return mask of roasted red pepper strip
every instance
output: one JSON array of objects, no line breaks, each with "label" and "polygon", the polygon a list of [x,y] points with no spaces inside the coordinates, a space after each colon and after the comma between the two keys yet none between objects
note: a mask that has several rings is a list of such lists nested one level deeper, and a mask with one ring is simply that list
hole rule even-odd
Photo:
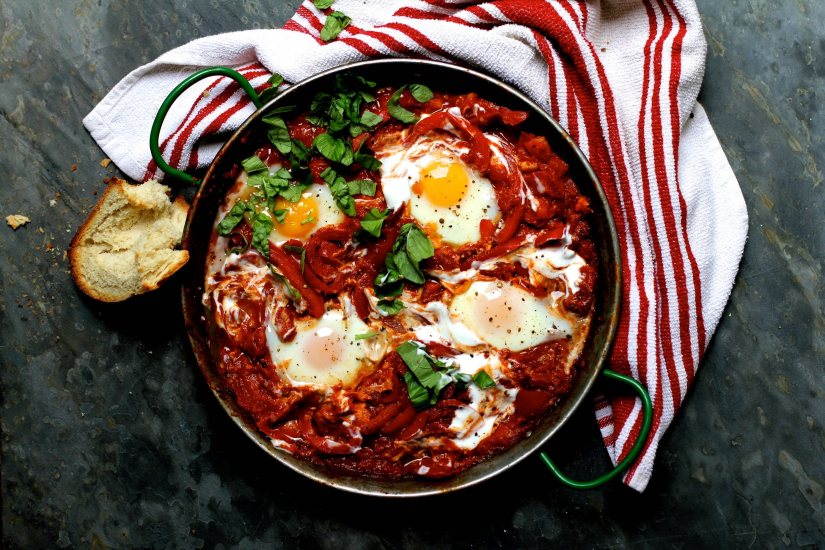
[{"label": "roasted red pepper strip", "polygon": [[316,318],[320,318],[323,314],[325,309],[324,304],[324,298],[307,284],[301,272],[300,265],[293,257],[288,254],[281,248],[270,242],[270,261],[277,267],[290,283],[301,295],[307,303],[308,310],[311,315]]},{"label": "roasted red pepper strip", "polygon": [[360,444],[360,440],[353,438],[352,444],[342,443],[328,437],[325,437],[317,433],[312,423],[313,409],[308,409],[298,420],[298,426],[305,441],[322,454],[352,454]]},{"label": "roasted red pepper strip", "polygon": [[418,122],[405,140],[408,143],[436,129],[442,129],[448,124],[459,130],[470,143],[470,151],[464,156],[465,160],[483,172],[489,168],[491,155],[490,142],[481,130],[461,117],[457,117],[446,111],[439,111]]},{"label": "roasted red pepper strip", "polygon": [[504,220],[503,226],[495,236],[494,241],[498,244],[508,241],[515,234],[524,215],[524,203],[518,205],[508,213]]}]

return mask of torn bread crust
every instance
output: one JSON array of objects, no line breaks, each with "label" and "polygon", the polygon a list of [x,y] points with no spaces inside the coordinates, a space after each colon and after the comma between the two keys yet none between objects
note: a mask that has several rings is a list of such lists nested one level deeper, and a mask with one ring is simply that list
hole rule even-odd
[{"label": "torn bread crust", "polygon": [[89,296],[105,302],[117,302],[157,288],[188,261],[189,253],[184,250],[174,250],[180,242],[189,206],[181,196],[170,203],[169,188],[153,180],[140,185],[133,185],[121,179],[114,179],[101,196],[98,202],[73,239],[69,251],[72,275],[78,287]]},{"label": "torn bread crust", "polygon": [[9,227],[15,230],[31,221],[29,217],[19,214],[15,214],[6,216],[6,221]]}]

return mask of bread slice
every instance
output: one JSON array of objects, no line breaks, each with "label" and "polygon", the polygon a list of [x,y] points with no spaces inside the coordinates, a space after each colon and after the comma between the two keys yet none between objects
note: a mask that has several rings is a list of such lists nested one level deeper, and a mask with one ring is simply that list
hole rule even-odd
[{"label": "bread slice", "polygon": [[171,203],[169,197],[170,189],[154,180],[136,186],[117,178],[107,188],[85,222],[81,225],[72,241],[69,252],[72,275],[79,289],[93,298],[106,302],[117,302],[156,289],[188,261],[189,255],[186,250],[174,250],[180,243],[189,206],[181,196]]}]

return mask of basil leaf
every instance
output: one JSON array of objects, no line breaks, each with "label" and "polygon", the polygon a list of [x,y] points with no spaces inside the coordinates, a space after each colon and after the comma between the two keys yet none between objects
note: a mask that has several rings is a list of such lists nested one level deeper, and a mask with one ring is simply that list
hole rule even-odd
[{"label": "basil leaf", "polygon": [[256,155],[255,155],[243,160],[241,163],[245,171],[249,174],[253,174],[264,171],[268,171],[268,166]]},{"label": "basil leaf", "polygon": [[266,177],[262,178],[261,188],[262,188],[267,198],[271,200],[275,198],[282,190],[286,189],[289,185],[288,179],[280,178],[282,177],[274,177]]},{"label": "basil leaf", "polygon": [[411,224],[405,224],[411,226],[407,233],[406,246],[406,253],[412,263],[417,264],[426,259],[431,258],[434,254],[434,248],[432,243],[426,235],[417,225]]},{"label": "basil leaf", "polygon": [[373,156],[365,153],[355,153],[354,161],[359,164],[360,164],[366,169],[372,171],[378,171],[381,167],[381,162]]},{"label": "basil leaf", "polygon": [[220,236],[228,236],[240,222],[244,214],[247,210],[247,205],[245,202],[238,200],[217,226],[217,231]]},{"label": "basil leaf", "polygon": [[430,401],[430,393],[415,377],[412,373],[408,371],[404,375],[404,380],[407,386],[409,398],[416,409],[419,409],[431,404]]},{"label": "basil leaf", "polygon": [[301,271],[303,274],[305,264],[306,254],[306,250],[303,246],[285,245],[283,247],[286,251],[299,254],[300,256],[300,265]]},{"label": "basil leaf", "polygon": [[283,189],[279,190],[279,195],[288,201],[294,203],[300,202],[302,195],[306,188],[306,186],[299,184],[294,185],[289,185]]},{"label": "basil leaf", "polygon": [[424,283],[425,279],[419,265],[420,262],[434,255],[434,249],[429,239],[419,227],[413,223],[408,223],[402,227],[390,253],[385,259],[385,271],[378,276],[375,281],[376,294],[387,296],[392,292],[400,292],[397,284],[389,288],[387,286],[403,279],[418,284]]},{"label": "basil leaf", "polygon": [[279,168],[275,174],[274,173],[274,177],[279,178],[286,180],[288,180],[292,179],[292,176],[288,170],[284,168]]},{"label": "basil leaf", "polygon": [[269,111],[265,117],[261,120],[266,123],[267,117],[277,115],[285,114],[290,113],[294,111],[297,105],[287,105],[285,106],[281,106],[276,108]]},{"label": "basil leaf", "polygon": [[269,110],[265,116],[261,120],[264,124],[273,125],[280,124],[280,122],[283,122],[282,114],[293,112],[296,107],[295,105],[288,105],[279,107]]},{"label": "basil leaf", "polygon": [[268,265],[273,278],[282,283],[285,287],[288,293],[293,300],[297,301],[301,301],[301,295],[292,285],[286,277],[281,273],[277,270],[273,264],[269,263]]},{"label": "basil leaf", "polygon": [[339,162],[345,166],[349,166],[353,163],[354,159],[354,153],[349,143],[343,141],[344,145],[344,153],[341,158]]},{"label": "basil leaf", "polygon": [[292,139],[291,156],[291,160],[293,170],[298,166],[305,166],[310,156],[309,149],[299,140]]},{"label": "basil leaf", "polygon": [[301,225],[309,224],[310,223],[314,223],[316,220],[314,216],[310,215],[309,215],[300,222]]},{"label": "basil leaf", "polygon": [[315,7],[321,10],[331,7],[335,0],[314,0],[313,3]]},{"label": "basil leaf", "polygon": [[271,85],[259,94],[260,103],[266,103],[275,97],[280,93],[279,87],[284,81],[283,76],[275,72],[267,81]]},{"label": "basil leaf", "polygon": [[[407,381],[407,374],[411,374],[420,385],[427,390],[427,397],[426,402],[422,397],[421,392],[415,385],[407,382],[409,395],[411,385],[416,399],[412,403],[418,402],[420,407],[426,405],[434,405],[439,395],[444,388],[453,382],[452,378],[443,372],[444,365],[430,356],[419,343],[412,341],[407,341],[397,347],[396,351],[407,366],[409,370],[405,375],[405,381]],[[411,400],[415,398],[411,394]]]},{"label": "basil leaf", "polygon": [[280,86],[284,81],[284,77],[278,73],[273,73],[271,77],[268,79],[268,83],[273,87],[276,88]]},{"label": "basil leaf", "polygon": [[342,30],[350,24],[351,18],[338,11],[334,11],[327,16],[323,27],[320,33],[321,40],[325,42],[329,42],[338,36]]},{"label": "basil leaf", "polygon": [[[323,156],[329,160],[335,162],[341,162],[348,147],[346,143],[341,139],[335,137],[328,133],[324,133],[316,136],[313,142],[313,147]],[[351,153],[351,148],[349,148]]]},{"label": "basil leaf", "polygon": [[368,110],[365,110],[361,116],[359,123],[364,126],[370,128],[374,127],[383,122],[384,118]]},{"label": "basil leaf", "polygon": [[360,224],[363,230],[374,237],[380,237],[382,227],[384,221],[391,212],[391,209],[387,209],[382,212],[376,208],[372,208],[369,212],[366,213],[364,217],[360,222]]},{"label": "basil leaf", "polygon": [[252,232],[252,246],[262,253],[265,257],[269,258],[269,236],[273,229],[273,222],[270,216],[264,213],[258,213],[253,215],[251,220]]},{"label": "basil leaf", "polygon": [[332,185],[335,181],[337,177],[337,172],[331,167],[326,167],[320,174],[321,179],[325,181],[327,184]]},{"label": "basil leaf", "polygon": [[411,282],[418,284],[423,284],[425,281],[424,275],[415,263],[414,265],[405,251],[399,251],[392,254],[392,257],[398,271],[403,278]]},{"label": "basil leaf", "polygon": [[277,209],[272,212],[273,217],[280,223],[283,223],[288,210],[284,209]]},{"label": "basil leaf", "polygon": [[411,84],[409,87],[410,92],[414,99],[420,103],[424,103],[428,101],[433,98],[433,93],[430,88],[424,85],[420,84]]},{"label": "basil leaf", "polygon": [[406,86],[402,86],[391,96],[387,103],[387,111],[392,117],[404,123],[412,123],[417,122],[418,118],[416,115],[403,107],[399,105],[398,101],[402,93],[406,88]]},{"label": "basil leaf", "polygon": [[486,389],[495,386],[496,382],[488,375],[486,371],[480,370],[472,377],[473,383],[481,389]]},{"label": "basil leaf", "polygon": [[348,182],[349,192],[352,195],[356,195],[360,194],[370,196],[374,196],[376,191],[377,185],[374,181],[365,179],[356,179]]},{"label": "basil leaf", "polygon": [[377,331],[373,331],[373,332],[364,333],[355,335],[355,340],[361,340],[374,338],[380,334],[381,333]]},{"label": "basil leaf", "polygon": [[359,124],[349,124],[349,132],[350,136],[354,138],[360,135],[366,131],[366,127]]},{"label": "basil leaf", "polygon": [[267,136],[270,142],[283,154],[287,154],[291,151],[292,143],[286,123],[280,116],[274,115],[268,115],[262,120],[270,127],[267,132]]},{"label": "basil leaf", "polygon": [[401,311],[404,307],[403,302],[397,299],[391,300],[379,300],[377,303],[377,307],[386,315],[394,315]]}]

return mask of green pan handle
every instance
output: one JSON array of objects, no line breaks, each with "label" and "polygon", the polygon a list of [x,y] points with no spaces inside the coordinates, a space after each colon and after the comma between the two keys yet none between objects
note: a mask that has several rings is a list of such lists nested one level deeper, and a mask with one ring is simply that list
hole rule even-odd
[{"label": "green pan handle", "polygon": [[152,125],[150,136],[150,147],[151,155],[157,166],[167,174],[186,183],[198,185],[200,180],[188,174],[170,166],[162,157],[159,144],[159,137],[162,124],[172,104],[183,92],[195,83],[205,78],[213,76],[225,76],[234,79],[250,97],[254,105],[258,108],[262,107],[262,103],[257,93],[247,79],[238,72],[232,69],[224,67],[213,67],[198,71],[185,79],[171,91],[161,105]]},{"label": "green pan handle", "polygon": [[605,368],[603,375],[609,379],[621,382],[631,386],[638,394],[642,401],[643,409],[643,422],[637,440],[625,458],[611,471],[590,481],[576,481],[566,476],[544,452],[540,452],[540,457],[544,463],[561,483],[571,488],[578,489],[592,489],[602,486],[624,472],[636,459],[645,445],[652,422],[652,403],[649,393],[637,380]]}]

